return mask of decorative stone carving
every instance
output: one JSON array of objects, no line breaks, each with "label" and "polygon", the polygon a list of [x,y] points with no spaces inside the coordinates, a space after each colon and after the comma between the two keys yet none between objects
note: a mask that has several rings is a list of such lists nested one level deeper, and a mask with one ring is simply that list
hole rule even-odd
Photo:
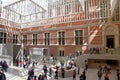
[{"label": "decorative stone carving", "polygon": [[117,27],[111,26],[107,26],[105,29],[105,35],[117,35],[118,33]]}]

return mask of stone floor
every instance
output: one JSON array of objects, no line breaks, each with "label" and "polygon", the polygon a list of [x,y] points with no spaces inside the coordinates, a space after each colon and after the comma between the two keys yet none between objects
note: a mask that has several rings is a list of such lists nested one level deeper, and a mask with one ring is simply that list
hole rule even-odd
[{"label": "stone floor", "polygon": [[[88,69],[86,73],[86,80],[98,80],[97,77],[97,69]],[[7,78],[7,80],[27,80],[27,75],[22,76],[18,76],[14,74],[12,74],[17,72],[13,71],[13,73],[8,73],[9,72],[5,73]],[[116,73],[114,69],[113,71],[112,69],[111,74],[109,74],[110,80],[117,80],[116,75]],[[41,73],[42,69],[42,65],[38,67],[35,69],[35,75],[37,75],[38,77],[39,73]],[[73,78],[72,77],[64,78],[60,78],[59,76],[58,80],[73,80]],[[47,78],[49,78],[45,80],[55,80],[53,76],[51,77],[48,76]],[[78,74],[76,80],[80,80],[79,77],[79,76]],[[80,74],[83,70],[82,68],[80,71]],[[103,76],[102,79],[103,80],[104,80]],[[20,69],[19,67],[18,70]],[[27,73],[26,72],[26,74],[27,74]]]}]

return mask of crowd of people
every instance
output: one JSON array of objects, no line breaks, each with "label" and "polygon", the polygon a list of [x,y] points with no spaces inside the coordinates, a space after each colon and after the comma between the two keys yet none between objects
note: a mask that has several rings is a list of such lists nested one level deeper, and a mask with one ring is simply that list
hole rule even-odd
[{"label": "crowd of people", "polygon": [[[98,76],[98,80],[101,80],[102,76],[104,77],[104,80],[110,80],[109,74],[111,74],[111,69],[110,65],[101,66],[100,64],[97,74]],[[120,80],[120,69],[118,69],[117,68],[116,73],[117,80]]]},{"label": "crowd of people", "polygon": [[[33,66],[29,69],[28,74],[28,79],[26,80],[45,80],[43,79],[47,78],[48,69],[46,65],[44,65],[43,68],[44,73],[40,73],[38,77],[36,77],[38,76],[33,73],[35,73],[34,70],[35,67]],[[49,71],[50,75],[52,75],[52,73],[51,69],[49,69],[50,73]]]},{"label": "crowd of people", "polygon": [[0,61],[0,80],[6,80],[6,76],[4,72],[7,72],[8,66],[7,62],[5,61]]},{"label": "crowd of people", "polygon": [[104,67],[101,65],[99,65],[98,72],[97,71],[98,79],[98,80],[102,80],[101,79],[104,74],[104,80],[109,80],[109,75],[107,75],[111,73],[111,69],[110,65],[105,65]]},{"label": "crowd of people", "polygon": [[[66,68],[58,66],[53,67],[55,68],[46,66],[46,64],[44,64],[43,67],[43,73],[40,73],[39,76],[35,75],[34,72],[34,68],[36,67],[31,67],[28,72],[28,79],[26,80],[44,80],[48,77],[46,76],[53,77],[54,77],[54,79],[60,80],[58,79],[60,76],[61,74],[61,78],[65,78],[66,76]],[[80,73],[80,80],[86,80],[86,72],[87,68],[86,67],[81,75],[80,72],[80,67],[78,66],[75,65],[77,64],[74,64],[70,66],[71,68],[70,69],[72,73],[72,76],[70,77],[73,77],[73,80],[76,80],[77,73],[79,75]],[[47,75],[48,74],[50,75]]]},{"label": "crowd of people", "polygon": [[8,66],[7,62],[5,61],[1,61],[0,64],[1,67],[3,72],[7,72]]},{"label": "crowd of people", "polygon": [[[68,69],[64,67],[60,67],[56,66],[55,71],[53,71],[53,67],[49,66],[49,68],[45,63],[43,66],[43,72],[42,72],[39,74],[35,75],[35,68],[37,67],[34,67],[38,64],[34,61],[32,63],[32,67],[29,68],[28,72],[28,76],[27,80],[46,80],[47,78],[47,76],[51,77],[55,77],[53,78],[59,80],[60,74],[62,79],[63,78],[67,77],[66,75],[66,71]],[[78,80],[78,76],[79,76],[79,80],[86,80],[87,78],[86,73],[88,68],[88,64],[86,60],[85,62],[85,66],[83,70],[81,72],[81,68],[77,65],[75,63],[71,65],[70,63],[70,67],[72,68],[70,68],[72,72],[72,76],[70,77],[73,77],[73,80]],[[100,64],[98,67],[98,68],[97,74],[98,80],[102,80],[102,78],[103,76],[104,80],[110,80],[109,74],[111,74],[111,67],[110,65],[106,65],[104,66]],[[1,61],[0,64],[1,68],[0,69],[0,80],[6,80],[6,76],[4,72],[7,72],[8,66],[6,61]],[[116,73],[117,80],[120,80],[120,69],[118,69],[117,68]],[[61,71],[61,74],[58,72]],[[24,66],[22,63],[23,67],[24,69]],[[47,75],[48,73],[49,75]],[[20,66],[20,63],[19,64]],[[75,69],[72,69],[73,68]]]},{"label": "crowd of people", "polygon": [[[52,69],[52,67],[49,67],[45,65],[47,64],[43,65],[43,73],[40,73],[39,76],[35,75],[34,74],[34,68],[33,67],[29,69],[28,74],[28,80],[46,80],[47,76],[54,77],[54,79],[55,79],[59,80],[60,74],[61,76],[61,78],[65,78],[66,76],[66,69],[62,67],[61,68],[57,66],[56,67],[54,72]],[[85,67],[81,72],[81,68],[77,65],[77,67],[75,63],[73,66],[74,66],[74,69],[70,69],[72,70],[72,76],[70,77],[73,77],[73,80],[78,80],[77,76],[78,77],[79,75],[79,80],[87,80],[86,71],[87,73],[88,65],[86,61],[85,62]],[[109,74],[111,74],[111,66],[109,65],[102,66],[101,63],[98,67],[97,76],[98,76],[98,80],[102,80],[102,76],[104,79],[105,80],[110,80]],[[116,72],[117,80],[120,80],[120,69],[117,69]],[[61,71],[61,74],[58,72]],[[48,74],[50,75],[47,75]]]}]

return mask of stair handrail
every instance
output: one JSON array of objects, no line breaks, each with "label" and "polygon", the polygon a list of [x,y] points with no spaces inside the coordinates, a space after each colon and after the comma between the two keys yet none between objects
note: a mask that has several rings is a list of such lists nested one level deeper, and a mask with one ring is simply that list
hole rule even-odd
[{"label": "stair handrail", "polygon": [[19,56],[22,50],[22,49],[21,47],[16,57],[17,60]]}]

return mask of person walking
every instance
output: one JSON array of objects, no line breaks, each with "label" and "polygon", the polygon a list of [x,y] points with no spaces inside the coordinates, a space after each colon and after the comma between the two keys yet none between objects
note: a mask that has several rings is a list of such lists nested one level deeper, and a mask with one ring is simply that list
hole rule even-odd
[{"label": "person walking", "polygon": [[35,67],[35,61],[32,62],[32,67]]},{"label": "person walking", "polygon": [[105,73],[104,76],[104,80],[109,80],[109,78],[108,73]]},{"label": "person walking", "polygon": [[50,78],[52,75],[52,68],[50,66],[49,71]]},{"label": "person walking", "polygon": [[102,70],[100,68],[97,73],[98,77],[98,80],[101,80],[102,74]]},{"label": "person walking", "polygon": [[38,80],[41,80],[42,76],[41,74],[38,76]]},{"label": "person walking", "polygon": [[27,80],[31,80],[31,78],[29,74]]},{"label": "person walking", "polygon": [[44,80],[44,76],[42,74],[41,79],[42,80]]},{"label": "person walking", "polygon": [[30,78],[30,80],[33,79],[34,75],[34,68],[31,68],[28,72],[28,78]]},{"label": "person walking", "polygon": [[38,80],[36,74],[33,79],[34,80]]},{"label": "person walking", "polygon": [[79,78],[81,79],[79,80],[83,80],[83,73],[82,73]]},{"label": "person walking", "polygon": [[83,75],[83,80],[86,80],[86,72],[84,70]]},{"label": "person walking", "polygon": [[86,80],[86,70],[84,68],[84,70],[80,76],[80,78],[79,76],[80,80]]},{"label": "person walking", "polygon": [[58,69],[56,69],[55,74],[55,79],[58,79]]},{"label": "person walking", "polygon": [[3,72],[7,72],[7,70],[8,66],[6,61],[4,61],[2,65],[2,68]]}]

